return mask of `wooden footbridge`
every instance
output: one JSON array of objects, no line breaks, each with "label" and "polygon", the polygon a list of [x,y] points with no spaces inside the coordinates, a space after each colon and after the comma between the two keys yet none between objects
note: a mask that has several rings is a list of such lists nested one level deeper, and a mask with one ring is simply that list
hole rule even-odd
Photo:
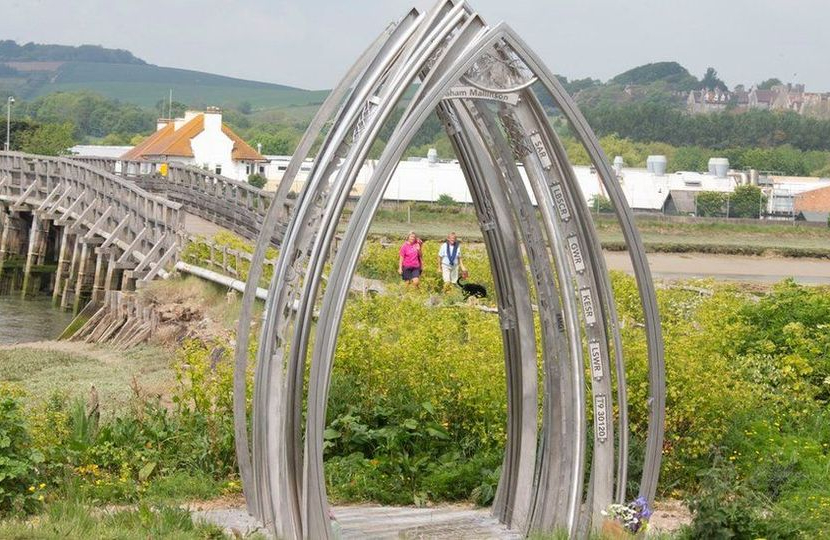
[{"label": "wooden footbridge", "polygon": [[[185,225],[185,214],[192,214],[249,239],[255,239],[273,195],[252,186],[193,167],[172,164],[164,168],[154,162],[126,162],[102,158],[75,159],[0,152],[0,294],[51,294],[55,305],[86,315],[86,333],[98,339],[116,339],[128,345],[146,338],[152,328],[152,316],[134,300],[136,289],[159,277],[166,277],[173,269],[193,268],[179,259],[189,238]],[[196,262],[207,276],[213,273],[237,279],[242,253],[210,249],[211,258]]]}]

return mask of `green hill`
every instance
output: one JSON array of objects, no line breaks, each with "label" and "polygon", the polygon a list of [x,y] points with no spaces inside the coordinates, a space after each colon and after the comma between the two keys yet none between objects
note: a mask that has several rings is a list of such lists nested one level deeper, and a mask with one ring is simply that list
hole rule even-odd
[{"label": "green hill", "polygon": [[81,62],[70,62],[62,65],[51,80],[39,87],[33,95],[37,96],[60,91],[90,90],[105,96],[146,107],[152,107],[161,99],[165,99],[172,88],[174,100],[190,105],[220,105],[237,104],[247,100],[254,108],[282,107],[318,103],[325,99],[327,91],[312,91],[281,85],[251,81],[195,71],[146,65]]},{"label": "green hill", "polygon": [[282,85],[252,81],[184,69],[169,68],[148,64],[126,51],[86,45],[78,47],[33,44],[19,45],[9,40],[0,42],[0,92],[7,92],[25,99],[32,98],[58,92],[90,91],[111,98],[145,107],[151,107],[168,96],[169,90],[173,90],[174,100],[192,106],[218,105],[227,106],[246,102],[257,109],[303,106],[323,102],[327,91],[311,91]]}]

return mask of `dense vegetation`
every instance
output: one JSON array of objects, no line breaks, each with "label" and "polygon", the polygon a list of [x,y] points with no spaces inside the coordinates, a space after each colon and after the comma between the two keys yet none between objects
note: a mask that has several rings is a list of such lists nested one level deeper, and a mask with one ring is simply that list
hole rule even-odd
[{"label": "dense vegetation", "polygon": [[0,61],[5,62],[11,61],[18,62],[36,61],[40,62],[59,61],[71,61],[134,64],[141,65],[147,63],[136,57],[129,51],[121,49],[111,49],[96,45],[89,45],[71,46],[51,44],[38,44],[31,42],[21,45],[12,40],[0,40]]},{"label": "dense vegetation", "polygon": [[[730,530],[734,538],[811,538],[829,535],[830,489],[826,482],[830,436],[830,290],[783,282],[768,292],[710,283],[663,288],[658,291],[666,348],[668,387],[666,442],[659,496],[686,498],[698,515],[688,535],[695,538],[725,537]],[[404,291],[395,272],[396,248],[369,243],[359,266],[361,274],[386,281],[387,294],[353,298],[348,305],[338,344],[325,442],[329,491],[336,500],[406,504],[467,499],[488,504],[497,483],[504,439],[505,383],[498,317],[465,304],[455,291],[440,294],[440,280],[429,267],[420,292]],[[210,497],[240,489],[235,473],[230,402],[231,368],[226,344],[189,341],[178,351],[177,380],[167,405],[134,386],[127,408],[96,412],[74,394],[88,389],[68,389],[45,401],[25,400],[23,384],[1,382],[0,449],[0,513],[15,514],[37,511],[45,503],[51,507],[68,497],[100,504],[131,502],[168,503],[188,498]],[[642,450],[647,418],[646,362],[642,320],[633,278],[613,275],[628,359],[634,463]],[[464,257],[474,279],[493,290],[486,257],[480,246],[468,245]]]},{"label": "dense vegetation", "polygon": [[792,112],[785,113],[764,111],[751,111],[740,114],[721,114],[689,115],[675,108],[658,104],[641,103],[622,107],[607,106],[585,109],[585,115],[594,130],[600,135],[615,133],[619,136],[637,141],[660,141],[676,146],[701,146],[709,148],[758,147],[766,148],[788,144],[801,150],[830,150],[830,122],[804,117]]}]

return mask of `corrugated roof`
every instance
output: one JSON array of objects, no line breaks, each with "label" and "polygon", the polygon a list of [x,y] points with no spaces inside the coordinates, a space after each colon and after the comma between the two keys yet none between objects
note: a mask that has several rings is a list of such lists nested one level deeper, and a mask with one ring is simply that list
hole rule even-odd
[{"label": "corrugated roof", "polygon": [[669,196],[673,202],[678,213],[685,214],[690,214],[696,212],[696,206],[695,199],[699,191],[695,190],[674,190],[670,190]]},{"label": "corrugated roof", "polygon": [[806,211],[799,211],[798,217],[803,220],[809,222],[823,223],[827,223],[830,212]]}]

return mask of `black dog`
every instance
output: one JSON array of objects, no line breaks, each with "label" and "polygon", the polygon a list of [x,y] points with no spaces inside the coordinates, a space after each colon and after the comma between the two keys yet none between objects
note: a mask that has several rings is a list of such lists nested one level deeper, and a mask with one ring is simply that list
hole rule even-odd
[{"label": "black dog", "polygon": [[485,287],[479,284],[471,283],[465,283],[458,279],[455,284],[462,289],[465,300],[471,296],[478,298],[483,298],[487,297],[487,291]]}]

